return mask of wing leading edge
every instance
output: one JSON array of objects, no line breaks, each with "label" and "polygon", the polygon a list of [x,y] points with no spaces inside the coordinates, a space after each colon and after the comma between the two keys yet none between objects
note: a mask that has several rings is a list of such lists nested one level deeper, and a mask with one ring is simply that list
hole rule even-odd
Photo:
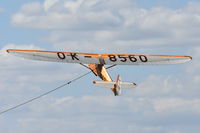
[{"label": "wing leading edge", "polygon": [[22,57],[27,59],[45,61],[55,62],[72,63],[94,64],[111,65],[157,65],[172,64],[183,63],[192,60],[192,56],[187,56],[167,55],[147,55],[121,54],[98,54],[82,53],[64,52],[56,51],[52,51],[32,50],[28,50],[12,49],[8,49],[7,52],[13,55]]}]

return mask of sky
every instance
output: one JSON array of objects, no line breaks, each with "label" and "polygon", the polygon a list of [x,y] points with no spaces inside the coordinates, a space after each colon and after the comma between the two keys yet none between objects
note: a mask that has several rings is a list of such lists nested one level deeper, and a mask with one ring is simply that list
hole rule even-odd
[{"label": "sky", "polygon": [[120,73],[122,80],[134,82],[138,84],[137,88],[123,91],[121,97],[114,97],[111,90],[94,86],[92,82],[99,79],[92,74],[57,91],[34,102],[0,116],[0,131],[7,133],[35,133],[39,132],[46,133],[86,133],[90,132],[97,133],[119,133],[123,132],[130,133],[185,133],[198,132],[200,129],[200,88],[200,59],[200,0],[100,0],[0,0],[0,7],[0,78],[0,111],[39,95],[89,71],[87,69],[77,64],[69,64],[42,62],[27,60],[8,55],[5,50],[11,48],[53,50],[59,50],[69,52],[106,53],[143,54],[164,54],[189,55],[193,57],[192,61],[184,64],[161,66],[117,66],[109,70],[114,80]]}]

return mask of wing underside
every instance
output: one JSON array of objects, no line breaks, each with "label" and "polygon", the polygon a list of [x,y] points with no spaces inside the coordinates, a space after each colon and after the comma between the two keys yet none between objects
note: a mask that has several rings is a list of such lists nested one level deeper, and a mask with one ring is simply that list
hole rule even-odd
[{"label": "wing underside", "polygon": [[192,57],[188,56],[167,55],[142,55],[122,54],[100,54],[80,53],[66,52],[52,51],[32,50],[26,50],[12,49],[8,49],[7,52],[13,55],[19,56],[25,58],[33,60],[47,61],[54,62],[74,63],[93,64],[112,65],[153,65],[172,64],[183,63],[188,61],[192,59]]}]

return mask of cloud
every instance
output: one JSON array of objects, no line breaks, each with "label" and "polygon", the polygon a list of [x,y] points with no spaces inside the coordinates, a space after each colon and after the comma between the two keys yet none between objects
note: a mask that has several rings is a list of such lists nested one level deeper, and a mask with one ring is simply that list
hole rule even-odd
[{"label": "cloud", "polygon": [[[38,105],[38,103],[31,106],[30,105],[30,110],[36,113],[38,113],[45,116],[45,112],[49,112],[51,114],[57,114],[68,115],[76,113],[80,113],[80,114],[84,113],[88,115],[91,114],[91,116],[95,115],[96,117],[95,113],[101,114],[103,113],[110,114],[115,113],[112,115],[116,115],[123,112],[126,113],[125,116],[130,113],[136,113],[143,112],[142,116],[144,113],[149,114],[149,115],[153,113],[160,113],[164,116],[167,116],[176,113],[185,113],[189,112],[197,114],[200,114],[200,109],[198,105],[200,104],[200,99],[198,98],[189,99],[177,98],[141,98],[123,97],[119,97],[117,100],[116,97],[104,96],[82,96],[84,97],[79,97],[77,98],[73,97],[53,98],[49,98],[49,100],[42,100],[43,102],[44,103]],[[50,101],[51,104],[47,105],[49,106],[43,106]],[[142,110],[146,107],[148,107],[148,110]],[[55,115],[51,116],[54,117],[58,117]],[[51,112],[47,111],[51,109]],[[94,108],[92,107],[97,106]],[[128,110],[123,110],[126,109]],[[76,110],[75,112],[73,111]]]},{"label": "cloud", "polygon": [[[60,0],[62,1],[52,0],[47,0],[43,3],[45,4],[35,3],[30,3],[23,6],[19,13],[13,15],[12,19],[12,23],[17,26],[24,27],[40,29],[93,29],[105,27],[104,28],[111,26],[111,27],[119,24],[120,22],[119,18],[115,16],[108,10],[100,11],[88,10],[88,8],[94,8],[92,7],[87,7],[90,6],[100,3],[99,1],[94,1],[97,2],[91,5],[85,4],[87,2],[82,0],[72,1]],[[64,11],[57,10],[57,8],[52,8],[55,6],[59,6],[59,8],[66,10]],[[40,11],[40,14],[35,14],[35,11]],[[37,22],[37,25],[33,23]]]},{"label": "cloud", "polygon": [[[187,123],[198,124],[199,120],[199,107],[200,99],[188,99],[188,100],[177,98],[146,99],[138,99],[130,97],[120,97],[116,99],[116,97],[94,96],[85,96],[77,98],[73,97],[53,98],[49,97],[45,100],[44,98],[42,102],[31,105],[27,108],[30,115],[19,114],[20,119],[14,120],[16,124],[15,128],[10,129],[8,126],[10,132],[14,131],[23,133],[28,131],[29,133],[40,131],[53,133],[58,132],[64,133],[65,132],[94,132],[98,133],[103,131],[107,133],[110,132],[114,132],[119,133],[123,131],[128,133],[137,132],[147,133],[152,132],[152,133],[167,132],[165,133],[175,132],[180,131],[178,132],[186,133],[192,127]],[[194,119],[188,119],[187,114],[191,114]],[[102,127],[100,131],[98,127]]]},{"label": "cloud", "polygon": [[199,87],[198,87],[200,84],[200,70],[199,72],[200,62],[199,64],[200,60],[200,56],[199,51],[200,53],[200,48],[198,45],[197,47],[191,48],[189,51],[189,52],[193,58],[192,62],[185,67],[187,68],[185,68],[187,76],[184,77],[184,81],[189,82],[190,80],[191,84],[190,84],[186,87],[190,89],[187,89],[193,92],[196,93],[199,91]]},{"label": "cloud", "polygon": [[[79,72],[78,74],[79,69],[76,65],[72,68],[70,65],[66,66],[60,64],[46,62],[32,61],[23,59],[13,56],[9,55],[6,51],[6,49],[15,49],[13,48],[22,49],[41,49],[41,48],[34,45],[24,45],[8,44],[3,47],[0,51],[0,57],[1,63],[0,68],[0,77],[2,77],[0,80],[0,91],[1,110],[9,106],[6,105],[12,105],[19,102],[42,93],[43,92],[47,90],[48,88],[52,88],[56,86],[55,84],[61,82],[68,80],[79,74]],[[66,73],[64,73],[69,66],[71,69],[71,71]]]},{"label": "cloud", "polygon": [[[87,51],[92,49],[97,52],[102,51],[113,51],[113,45],[122,51],[134,51],[131,49],[139,49],[144,48],[148,49],[151,48],[158,49],[162,48],[164,49],[168,48],[176,51],[181,46],[187,47],[194,46],[198,46],[200,40],[198,36],[200,29],[200,18],[199,20],[200,13],[198,9],[200,3],[188,3],[185,8],[179,9],[173,9],[162,7],[155,7],[150,9],[138,8],[135,1],[129,0],[125,1],[119,0],[113,2],[113,0],[104,1],[98,0],[93,1],[87,0],[68,1],[64,0],[59,1],[55,0],[47,0],[42,3],[36,2],[23,5],[19,11],[12,16],[12,23],[14,26],[33,29],[37,29],[50,30],[50,35],[46,37],[46,41],[52,42],[55,48],[77,50]],[[116,50],[115,52],[120,52]]]},{"label": "cloud", "polygon": [[193,60],[191,65],[188,65],[187,71],[192,74],[198,73],[199,75],[198,71],[199,72],[198,70],[200,66],[200,61],[199,63],[200,57],[200,47],[198,46],[199,47],[195,47],[191,49],[189,50],[191,51],[189,51],[192,56],[193,56]]},{"label": "cloud", "polygon": [[[157,37],[155,36],[164,37],[170,35],[176,37],[180,37],[183,35],[187,35],[194,34],[194,32],[188,32],[188,30],[193,30],[199,26],[199,11],[194,9],[198,8],[199,4],[189,3],[185,9],[173,10],[174,9],[160,8],[144,9],[136,7],[134,1],[129,0],[125,2],[121,0],[114,1],[114,5],[112,0],[105,1],[95,0],[97,1],[85,0],[70,1],[62,0],[61,1],[55,0],[47,0],[43,3],[39,3],[35,2],[26,4],[22,6],[21,10],[12,17],[12,23],[17,26],[25,27],[29,28],[48,29],[64,29],[68,30],[72,29],[81,30],[79,29],[90,30],[90,29],[97,30],[107,30],[111,29],[111,32],[118,32],[120,38],[127,39],[138,39],[141,37],[145,37],[144,32],[149,36],[146,37]],[[58,6],[62,9],[63,8],[67,11],[59,11],[52,7]],[[135,34],[135,36],[130,36],[130,32]],[[40,12],[40,14],[35,14],[36,10]],[[35,25],[35,21],[38,21],[37,25]],[[196,29],[195,31],[197,32],[200,30]],[[151,36],[148,35],[151,33]]]},{"label": "cloud", "polygon": [[20,12],[22,12],[26,15],[40,15],[44,10],[40,3],[38,2],[30,2],[32,3],[28,3],[22,6],[20,10]]},{"label": "cloud", "polygon": [[44,3],[44,7],[45,11],[47,11],[54,5],[59,1],[57,0],[46,0]]},{"label": "cloud", "polygon": [[[156,98],[165,97],[169,97],[190,98],[197,98],[199,97],[198,93],[200,92],[199,90],[200,80],[199,65],[200,67],[199,60],[200,57],[199,52],[199,47],[193,47],[195,48],[191,48],[189,54],[193,57],[192,61],[181,65],[177,65],[177,68],[170,69],[166,69],[168,66],[164,69],[160,69],[160,66],[159,69],[159,73],[156,73],[156,71],[149,69],[150,73],[145,79],[144,77],[142,81],[138,86],[138,87],[134,89],[131,93],[136,97],[140,96],[143,97],[153,98],[158,97]],[[169,72],[166,74],[162,74],[162,70],[163,71]]]}]

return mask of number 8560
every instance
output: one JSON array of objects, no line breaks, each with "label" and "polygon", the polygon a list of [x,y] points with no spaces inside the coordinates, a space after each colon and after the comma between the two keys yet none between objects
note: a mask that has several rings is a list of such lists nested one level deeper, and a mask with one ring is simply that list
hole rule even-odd
[{"label": "number 8560", "polygon": [[148,58],[144,55],[139,55],[139,57],[138,55],[139,59],[135,58],[137,57],[133,55],[126,56],[122,55],[108,55],[110,61],[114,62],[118,61],[119,58],[119,61],[124,62],[130,61],[133,62],[137,62],[139,60],[142,62],[148,62]]}]

